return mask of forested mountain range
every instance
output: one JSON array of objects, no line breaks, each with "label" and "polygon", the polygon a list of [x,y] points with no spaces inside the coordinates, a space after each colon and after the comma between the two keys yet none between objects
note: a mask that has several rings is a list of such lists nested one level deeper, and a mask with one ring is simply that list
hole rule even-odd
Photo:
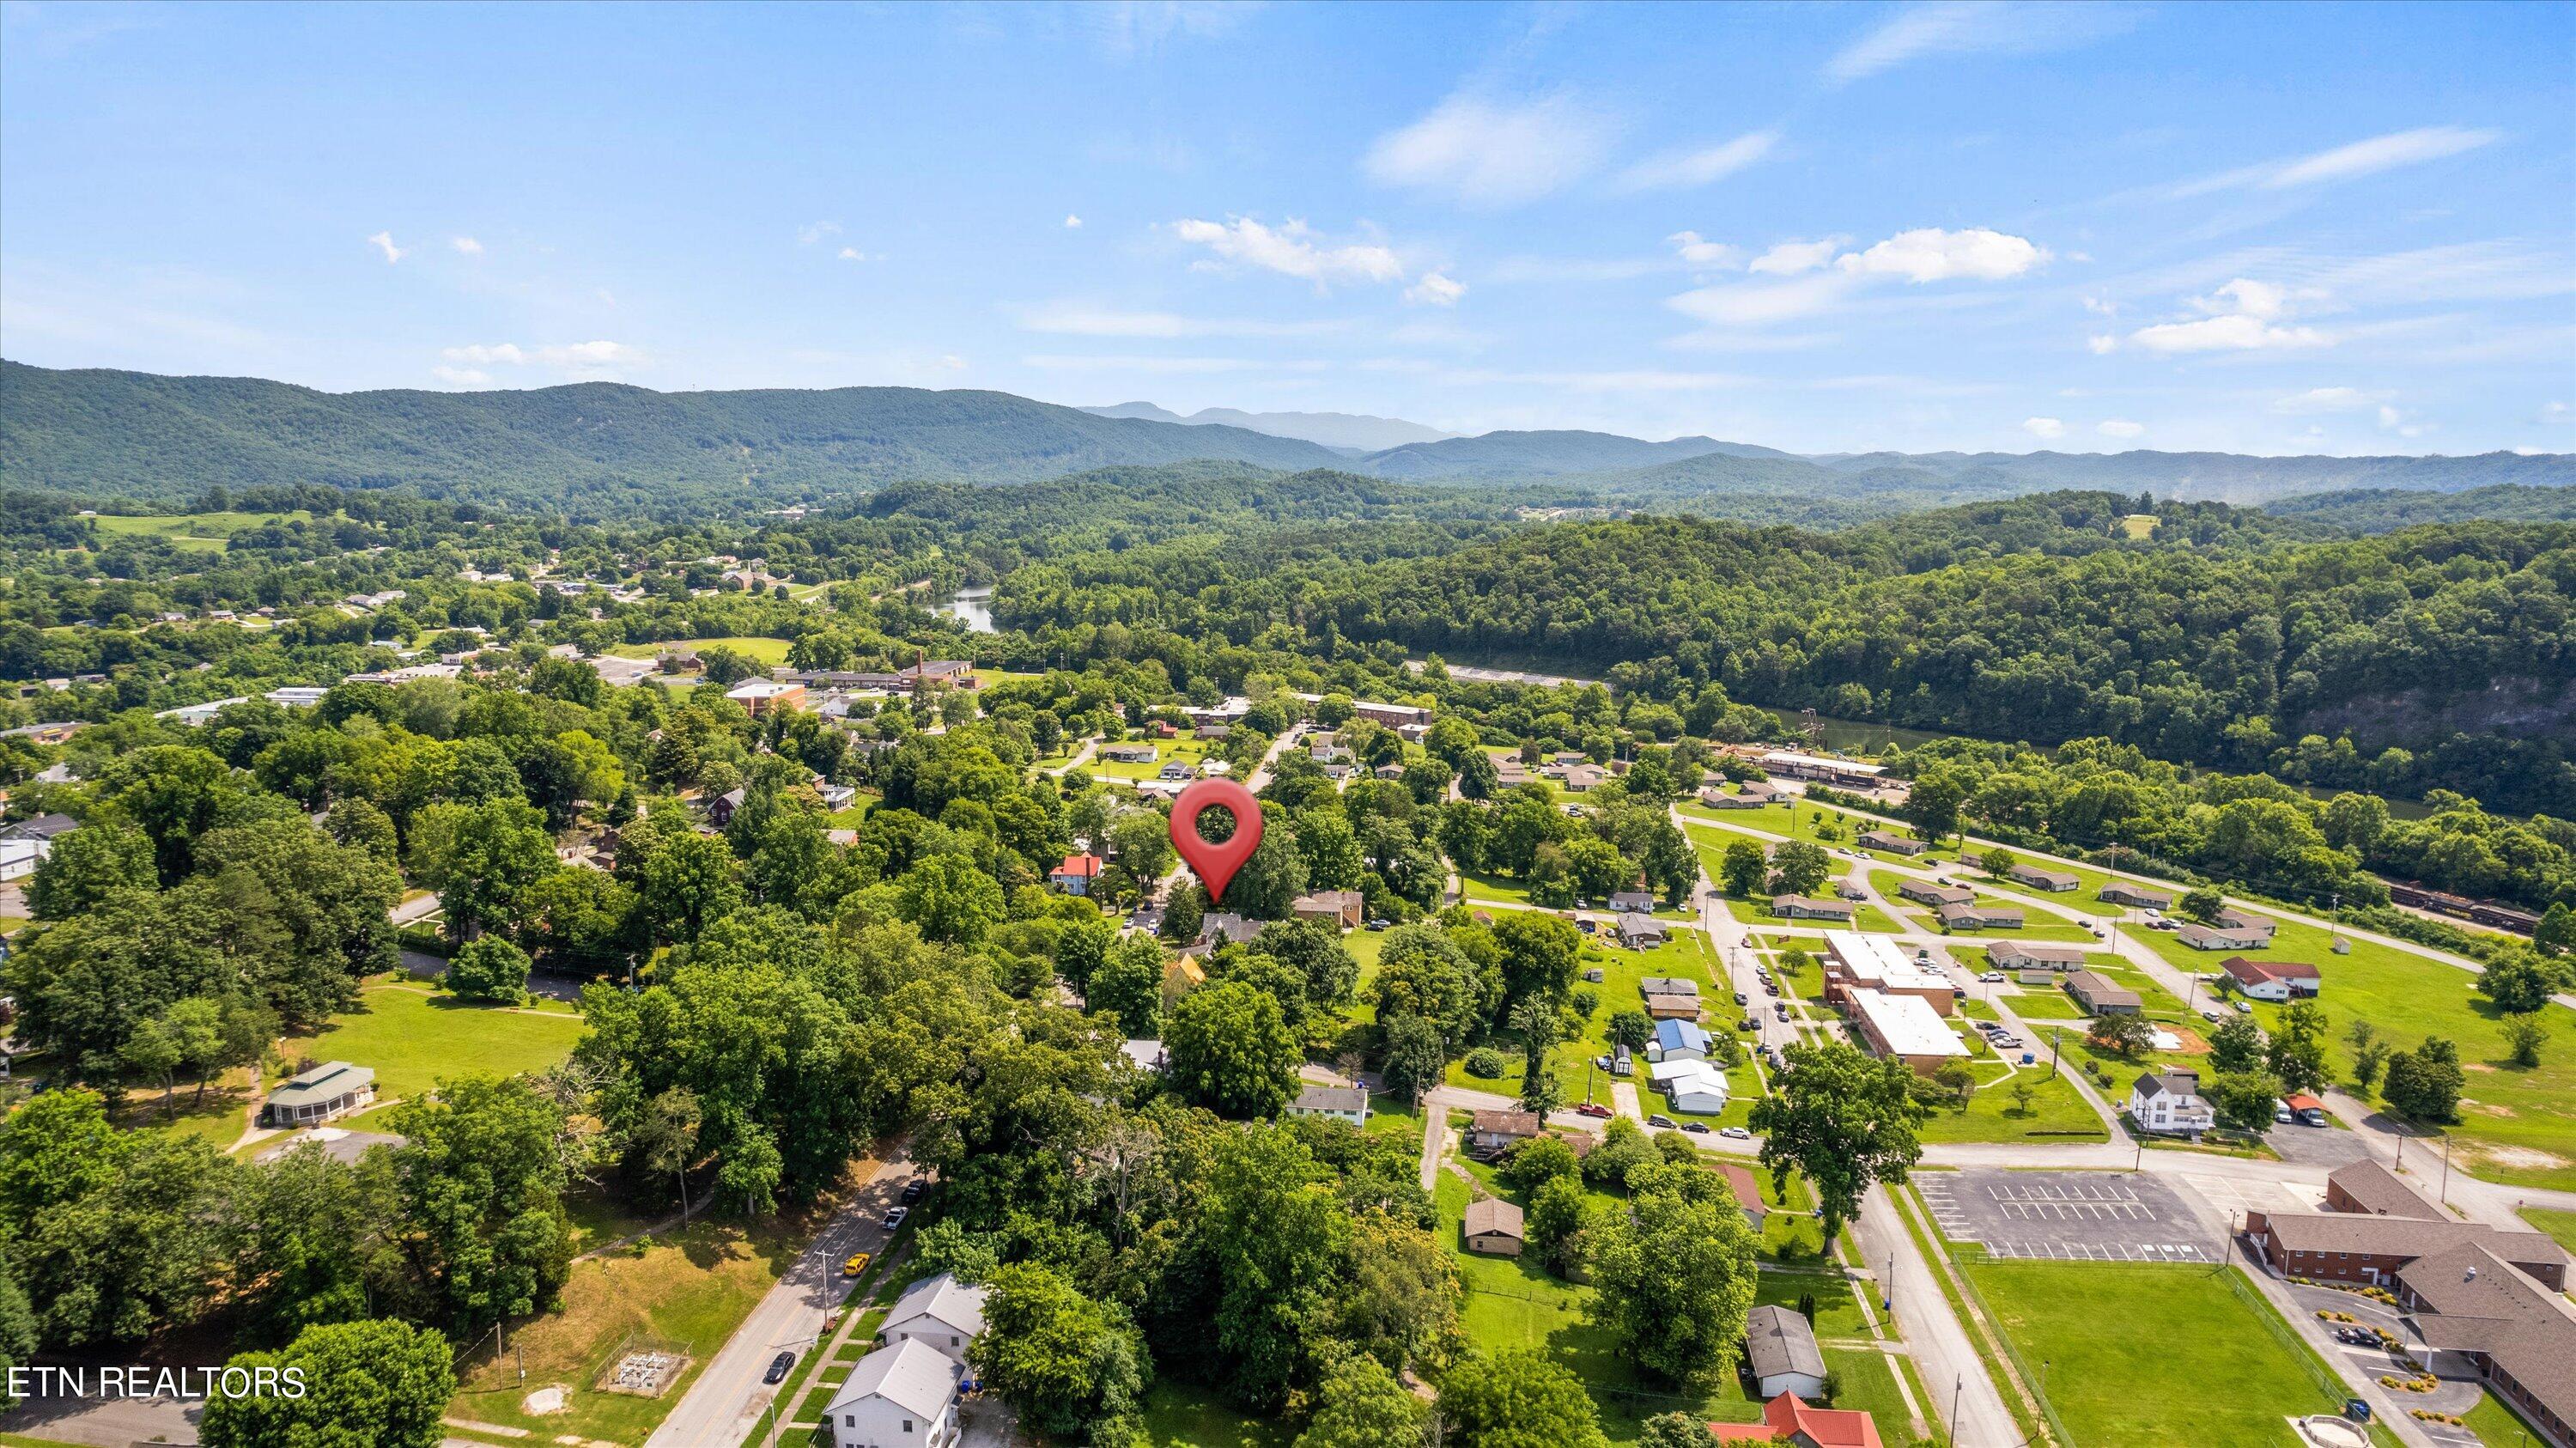
[{"label": "forested mountain range", "polygon": [[[1650,507],[1819,526],[2067,487],[2239,501],[2353,488],[2455,491],[2504,484],[2543,488],[2576,483],[2576,458],[2495,453],[2469,458],[2269,458],[2214,454],[1863,454],[1808,457],[1703,436],[1652,442],[1592,431],[1508,432],[1414,442],[1366,453],[1216,421],[1100,416],[1152,405],[1085,411],[995,392],[875,388],[666,393],[607,382],[481,394],[399,390],[335,394],[257,379],[168,377],[106,370],[60,371],[0,362],[0,485],[100,500],[172,504],[212,486],[400,488],[431,498],[499,504],[583,520],[619,516],[675,517],[833,499],[904,482],[1028,483],[1095,469],[1212,459],[1292,472],[1323,467],[1397,481],[1485,489],[1531,487],[1562,503]],[[1338,414],[1242,414],[1269,429],[1414,425]]]},{"label": "forested mountain range", "polygon": [[1415,443],[1436,441],[1452,435],[1437,429],[1400,419],[1338,412],[1249,412],[1229,407],[1208,407],[1186,416],[1145,401],[1080,409],[1102,417],[1133,418],[1187,425],[1227,425],[1270,435],[1305,440],[1358,456]]},{"label": "forested mountain range", "polygon": [[2576,487],[2508,483],[2449,493],[2382,488],[2346,490],[2281,498],[2263,504],[2265,511],[2277,516],[2329,523],[2357,532],[2378,533],[2421,524],[2490,519],[2505,521],[2576,521]]},{"label": "forested mountain range", "polygon": [[609,383],[478,393],[387,391],[334,394],[257,379],[168,377],[102,370],[58,371],[0,362],[0,484],[98,497],[177,502],[209,486],[322,485],[355,488],[401,487],[428,497],[493,502],[587,518],[623,515],[668,516],[696,507],[802,502],[913,479],[1024,483],[1096,467],[1219,458],[1290,470],[1335,465],[1342,457],[1314,444],[1231,428],[1109,418],[1001,393],[887,388],[668,393]]}]

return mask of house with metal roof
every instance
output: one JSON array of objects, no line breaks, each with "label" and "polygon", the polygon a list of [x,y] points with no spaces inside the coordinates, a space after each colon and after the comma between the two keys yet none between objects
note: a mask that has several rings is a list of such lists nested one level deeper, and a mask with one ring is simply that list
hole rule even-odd
[{"label": "house with metal roof", "polygon": [[1747,1316],[1745,1346],[1750,1373],[1765,1399],[1787,1391],[1806,1398],[1822,1395],[1826,1367],[1810,1321],[1791,1308],[1766,1303],[1752,1308]]},{"label": "house with metal roof", "polygon": [[318,1065],[294,1077],[270,1093],[263,1104],[260,1120],[264,1127],[298,1127],[328,1120],[369,1107],[375,1101],[375,1072],[369,1068],[336,1061]]},{"label": "house with metal roof", "polygon": [[871,1352],[854,1367],[832,1399],[823,1417],[823,1440],[833,1448],[949,1448],[958,1441],[957,1388],[965,1373],[964,1365],[918,1340],[908,1340]]},{"label": "house with metal roof", "polygon": [[987,1289],[960,1283],[951,1273],[943,1272],[914,1283],[900,1298],[876,1335],[880,1347],[918,1341],[962,1363],[969,1348],[983,1330]]}]

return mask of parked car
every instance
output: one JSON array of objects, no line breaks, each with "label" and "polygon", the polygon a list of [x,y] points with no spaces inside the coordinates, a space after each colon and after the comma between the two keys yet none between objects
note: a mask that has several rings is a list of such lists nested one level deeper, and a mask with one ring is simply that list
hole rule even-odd
[{"label": "parked car", "polygon": [[791,1369],[796,1355],[791,1351],[782,1350],[774,1356],[764,1374],[763,1380],[765,1384],[774,1385],[780,1383]]},{"label": "parked car", "polygon": [[1749,1000],[1748,994],[1741,990],[1733,992],[1734,1001],[1739,1007],[1747,1004]]},{"label": "parked car", "polygon": [[2240,999],[2233,1002],[2233,1008],[2238,1014],[2251,1015],[2251,1006],[2247,1001]]},{"label": "parked car", "polygon": [[1774,981],[1766,980],[1762,984],[1767,995],[1776,998],[1781,994],[1778,984]]},{"label": "parked car", "polygon": [[1758,1019],[1748,1014],[1737,1023],[1738,1032],[1754,1032],[1760,1028]]},{"label": "parked car", "polygon": [[883,1229],[890,1233],[900,1229],[909,1214],[909,1208],[897,1205],[886,1213],[882,1222]]},{"label": "parked car", "polygon": [[1390,928],[1392,922],[1385,918],[1371,918],[1367,923],[1367,928],[1376,931],[1382,931]]},{"label": "parked car", "polygon": [[1576,1114],[1591,1118],[1611,1118],[1614,1113],[1608,1105],[1586,1101],[1574,1107]]},{"label": "parked car", "polygon": [[917,1203],[925,1193],[927,1184],[924,1179],[915,1178],[907,1182],[900,1195],[900,1201],[906,1205]]},{"label": "parked car", "polygon": [[1651,1127],[1662,1129],[1671,1129],[1675,1127],[1674,1121],[1662,1114],[1658,1113],[1650,1115],[1647,1119],[1647,1124]]},{"label": "parked car", "polygon": [[1789,1008],[1786,1002],[1779,1002],[1774,1005],[1775,1016],[1778,1020],[1787,1021],[1790,1015]]},{"label": "parked car", "polygon": [[1709,1134],[1711,1129],[1706,1123],[1697,1121],[1682,1124],[1682,1130],[1696,1134]]},{"label": "parked car", "polygon": [[2001,971],[1993,970],[1987,970],[1979,974],[1977,978],[1980,982],[1991,983],[2000,983],[2006,981],[2006,976]]},{"label": "parked car", "polygon": [[2272,1119],[2278,1124],[2288,1124],[2294,1122],[2295,1118],[2294,1114],[2286,1102],[2276,1100]]},{"label": "parked car", "polygon": [[862,1251],[853,1254],[845,1261],[842,1271],[843,1276],[855,1277],[863,1273],[872,1260],[872,1253]]},{"label": "parked car", "polygon": [[2223,1019],[2221,1012],[2215,1009],[2203,1009],[2199,1013],[2206,1022],[2216,1023]]},{"label": "parked car", "polygon": [[1728,1126],[1720,1129],[1718,1134],[1724,1137],[1740,1140],[1750,1140],[1750,1132],[1743,1126]]}]

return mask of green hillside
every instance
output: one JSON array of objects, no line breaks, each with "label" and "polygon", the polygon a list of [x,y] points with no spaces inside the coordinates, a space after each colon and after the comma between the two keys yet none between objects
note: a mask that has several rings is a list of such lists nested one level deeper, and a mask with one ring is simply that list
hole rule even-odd
[{"label": "green hillside", "polygon": [[170,377],[104,370],[60,371],[0,362],[0,485],[157,503],[193,497],[203,488],[314,484],[354,488],[400,487],[430,497],[541,506],[582,516],[666,515],[713,501],[766,505],[843,494],[906,479],[1025,482],[1098,467],[1216,458],[1290,470],[1333,465],[1342,459],[1317,445],[1229,428],[1106,418],[1001,393],[887,388],[668,393],[608,383],[480,393],[387,391],[334,394],[259,379]]}]

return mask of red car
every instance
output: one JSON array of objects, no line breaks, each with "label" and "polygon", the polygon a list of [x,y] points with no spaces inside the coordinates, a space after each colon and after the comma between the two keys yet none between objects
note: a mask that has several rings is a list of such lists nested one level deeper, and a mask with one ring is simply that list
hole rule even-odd
[{"label": "red car", "polygon": [[1614,1114],[1610,1106],[1587,1102],[1573,1108],[1577,1114],[1594,1118],[1609,1118]]}]

